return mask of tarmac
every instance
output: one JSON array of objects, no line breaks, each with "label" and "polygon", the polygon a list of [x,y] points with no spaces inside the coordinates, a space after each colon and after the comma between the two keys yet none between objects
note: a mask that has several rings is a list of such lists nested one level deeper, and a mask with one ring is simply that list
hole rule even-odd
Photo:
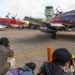
[{"label": "tarmac", "polygon": [[[30,62],[35,62],[37,66],[36,68],[36,72],[35,70],[36,74],[38,72],[40,68],[43,63],[44,62],[48,60],[47,56],[47,52],[38,54],[36,53],[47,51],[47,48],[50,46],[54,47],[53,48],[54,51],[56,48],[67,48],[70,53],[75,53],[75,32],[62,31],[57,33],[57,39],[53,39],[49,38],[51,37],[50,33],[46,33],[42,32],[39,30],[35,30],[29,29],[31,30],[27,29],[20,29],[22,30],[17,29],[13,28],[15,29],[8,29],[0,31],[0,38],[3,37],[7,37],[10,41],[11,47],[13,51],[14,49],[15,55],[15,56],[19,56],[19,57],[16,57],[16,67],[20,67],[24,65],[25,63]],[[27,55],[26,57],[26,54],[30,54],[32,55]],[[18,55],[22,55],[20,56]]]}]

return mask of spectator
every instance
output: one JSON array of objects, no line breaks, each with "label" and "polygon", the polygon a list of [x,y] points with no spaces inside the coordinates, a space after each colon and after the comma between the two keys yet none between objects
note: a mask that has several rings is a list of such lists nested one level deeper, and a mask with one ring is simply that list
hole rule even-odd
[{"label": "spectator", "polygon": [[21,75],[35,75],[34,72],[34,71],[36,67],[35,63],[31,62],[30,63],[26,63],[24,68],[23,66],[22,69],[24,69],[25,73],[24,71]]},{"label": "spectator", "polygon": [[0,45],[2,45],[9,48],[10,46],[10,44],[8,38],[4,37],[0,39]]},{"label": "spectator", "polygon": [[15,55],[14,54],[14,53],[10,48],[9,40],[5,37],[3,38],[1,38],[0,41],[0,75],[2,75],[10,69],[10,63],[8,63],[8,58]]},{"label": "spectator", "polygon": [[34,72],[34,71],[36,67],[35,63],[31,62],[30,63],[26,63],[24,67],[20,68],[16,68],[9,71],[4,75],[35,75]]},{"label": "spectator", "polygon": [[55,50],[53,54],[53,58],[52,56],[53,60],[53,62],[51,64],[50,62],[46,63],[41,67],[40,72],[38,75],[65,75],[64,71],[66,67],[67,68],[68,68],[70,64],[71,56],[71,54],[66,50],[68,49],[63,48],[59,48]]}]

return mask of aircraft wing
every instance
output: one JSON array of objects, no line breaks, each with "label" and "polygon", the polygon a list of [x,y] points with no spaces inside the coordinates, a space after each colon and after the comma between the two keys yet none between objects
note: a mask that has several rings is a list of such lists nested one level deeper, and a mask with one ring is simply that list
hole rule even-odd
[{"label": "aircraft wing", "polygon": [[25,19],[31,21],[39,24],[40,25],[49,25],[49,23],[43,22],[42,21],[31,17],[25,16]]},{"label": "aircraft wing", "polygon": [[26,16],[25,19],[39,24],[40,26],[40,31],[50,33],[56,32],[56,29],[49,24],[50,23],[43,22],[37,19]]},{"label": "aircraft wing", "polygon": [[4,29],[8,26],[1,25],[0,24],[0,29]]}]

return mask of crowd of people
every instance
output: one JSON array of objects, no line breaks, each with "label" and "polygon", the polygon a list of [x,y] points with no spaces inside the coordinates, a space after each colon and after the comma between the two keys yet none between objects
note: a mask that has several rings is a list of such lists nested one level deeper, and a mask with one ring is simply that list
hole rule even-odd
[{"label": "crowd of people", "polygon": [[[14,51],[11,49],[9,40],[7,39],[9,38],[4,37],[0,39],[0,75],[35,75],[35,72],[36,64],[33,62],[26,63],[23,67],[17,68],[15,68],[15,58],[10,58],[14,56]],[[40,68],[39,73],[38,71],[37,75],[71,75],[71,70],[67,68],[71,67],[69,66],[74,64],[71,64],[75,62],[73,61],[72,60],[72,56],[66,48],[59,48],[55,50],[54,50],[52,58],[52,62],[47,62],[43,63],[43,64]],[[74,70],[73,72],[75,72]]]}]

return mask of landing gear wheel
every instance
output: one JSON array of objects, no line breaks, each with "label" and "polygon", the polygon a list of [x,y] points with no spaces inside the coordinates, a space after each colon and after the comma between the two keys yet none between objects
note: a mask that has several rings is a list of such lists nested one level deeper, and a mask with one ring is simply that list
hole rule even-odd
[{"label": "landing gear wheel", "polygon": [[56,39],[56,32],[52,33],[51,32],[51,37],[52,39]]}]

